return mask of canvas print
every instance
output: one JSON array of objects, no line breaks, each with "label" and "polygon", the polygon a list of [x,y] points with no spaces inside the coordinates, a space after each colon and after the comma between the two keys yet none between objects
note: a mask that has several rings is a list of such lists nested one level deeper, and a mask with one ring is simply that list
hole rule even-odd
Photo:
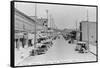
[{"label": "canvas print", "polygon": [[61,4],[45,3],[31,2],[33,3],[27,2],[14,2],[14,22],[11,23],[14,23],[14,64],[16,66],[20,66],[39,65],[53,64],[68,63],[87,62],[97,61],[97,41],[98,43],[97,36],[97,8],[96,6],[72,5],[67,4],[65,5]]}]

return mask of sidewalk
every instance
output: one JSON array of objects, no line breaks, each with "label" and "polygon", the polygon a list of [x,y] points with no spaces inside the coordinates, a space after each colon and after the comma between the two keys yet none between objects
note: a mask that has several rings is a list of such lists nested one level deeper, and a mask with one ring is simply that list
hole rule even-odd
[{"label": "sidewalk", "polygon": [[15,65],[22,61],[30,55],[30,51],[35,47],[27,47],[23,48],[21,46],[19,50],[15,48]]},{"label": "sidewalk", "polygon": [[97,48],[96,45],[89,44],[89,47],[90,51],[96,55],[98,54],[95,52],[97,52]]}]

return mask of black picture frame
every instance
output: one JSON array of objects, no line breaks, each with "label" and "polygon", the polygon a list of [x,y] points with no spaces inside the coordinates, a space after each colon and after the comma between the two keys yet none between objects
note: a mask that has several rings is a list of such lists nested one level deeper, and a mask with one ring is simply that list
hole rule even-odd
[{"label": "black picture frame", "polygon": [[[96,5],[87,5],[77,4],[73,4],[61,3],[57,3],[43,2],[29,1],[11,1],[10,3],[11,7],[10,5],[11,12],[10,10],[11,17],[10,15],[11,19],[10,17],[11,21],[10,28],[11,26],[10,30],[10,34],[11,32],[10,37],[11,37],[10,40],[11,45],[10,48],[10,66],[13,67],[26,67],[39,66],[43,66],[52,65],[56,65],[69,64],[74,64],[87,63],[91,63],[98,62],[98,6]],[[68,5],[73,6],[78,6],[91,7],[96,7],[96,22],[97,22],[96,26],[96,30],[97,34],[96,32],[97,45],[96,50],[97,48],[96,52],[97,50],[96,61],[92,61],[82,62],[68,63],[61,63],[53,64],[49,64],[35,65],[31,65],[19,66],[15,66],[15,60],[14,56],[15,58],[14,54],[15,50],[14,49],[14,35],[15,37],[14,32],[15,34],[14,27],[15,27],[14,24],[15,18],[14,20],[14,16],[15,12],[14,14],[15,8],[14,9],[15,2],[29,3],[33,3],[44,4],[48,4],[61,5],[66,5],[64,6]]]}]

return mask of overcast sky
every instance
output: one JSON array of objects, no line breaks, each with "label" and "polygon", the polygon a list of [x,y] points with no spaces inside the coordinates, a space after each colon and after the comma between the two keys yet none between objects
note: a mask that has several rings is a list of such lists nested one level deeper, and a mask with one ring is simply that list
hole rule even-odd
[{"label": "overcast sky", "polygon": [[[41,3],[37,4],[37,15],[38,17],[42,17],[46,18],[47,16],[46,10],[48,9],[48,15],[50,18],[50,14],[54,20],[56,26],[61,29],[67,28],[72,29],[76,28],[76,20],[78,24],[80,21],[86,21],[87,17],[87,9],[88,11],[88,17],[89,21],[93,21],[94,23],[96,20],[96,8],[95,7],[91,7],[77,6],[65,5],[61,5],[47,4],[39,4]],[[22,12],[29,16],[35,16],[35,4],[33,3],[28,3],[16,2],[15,4],[15,8],[16,8]],[[78,25],[79,27],[79,24]]]}]

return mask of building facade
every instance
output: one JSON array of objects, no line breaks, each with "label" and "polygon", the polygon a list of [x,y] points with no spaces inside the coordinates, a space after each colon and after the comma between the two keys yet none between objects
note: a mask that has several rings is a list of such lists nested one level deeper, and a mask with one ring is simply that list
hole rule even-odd
[{"label": "building facade", "polygon": [[80,39],[81,41],[85,41],[90,43],[91,44],[96,45],[97,41],[97,23],[95,22],[86,21],[82,21],[81,23],[80,21],[80,32],[81,30]]}]

